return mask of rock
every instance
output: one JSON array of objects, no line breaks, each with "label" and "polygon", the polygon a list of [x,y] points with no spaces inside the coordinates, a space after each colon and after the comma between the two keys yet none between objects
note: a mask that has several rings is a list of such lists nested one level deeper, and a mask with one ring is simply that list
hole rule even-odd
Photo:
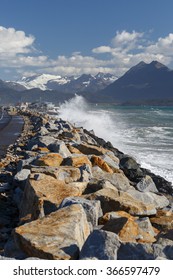
[{"label": "rock", "polygon": [[158,193],[158,191],[155,184],[150,176],[147,175],[141,179],[142,180],[138,182],[136,186],[137,190],[141,191],[142,192],[151,192]]},{"label": "rock", "polygon": [[83,165],[87,165],[91,166],[91,163],[87,156],[79,154],[72,154],[72,156],[71,157],[67,157],[65,160],[64,158],[63,165],[69,165],[75,167],[79,167]]},{"label": "rock", "polygon": [[155,216],[150,218],[150,220],[152,224],[153,225],[160,230],[164,230],[164,231],[166,230],[173,229],[173,215],[172,211],[160,210],[158,210],[156,215]]},{"label": "rock", "polygon": [[81,152],[86,155],[92,155],[90,154],[99,155],[97,156],[105,154],[106,150],[104,148],[93,145],[87,144],[82,143],[84,144],[82,144],[76,145],[76,148]]},{"label": "rock", "polygon": [[126,191],[130,188],[130,184],[128,179],[127,178],[121,170],[117,170],[117,173],[109,174],[111,173],[104,172],[100,169],[94,167],[92,170],[93,176],[95,178],[99,180],[106,180],[110,182],[112,184],[118,189],[121,190]]},{"label": "rock", "polygon": [[97,191],[105,188],[112,189],[114,190],[115,188],[116,187],[109,182],[110,181],[102,180],[98,180],[95,178],[91,178],[88,184],[84,194],[88,194],[93,193]]},{"label": "rock", "polygon": [[29,178],[26,185],[23,197],[20,208],[20,217],[23,218],[28,216],[28,219],[36,219],[43,216],[48,214],[54,211],[56,211],[63,199],[69,196],[80,196],[84,190],[84,186],[79,184],[78,185],[74,184],[66,184],[64,181],[58,180],[49,175],[42,173],[32,173]]},{"label": "rock", "polygon": [[85,164],[79,167],[79,168],[81,175],[81,176],[80,180],[84,182],[89,182],[89,181],[92,177],[92,172],[91,168],[89,164]]},{"label": "rock", "polygon": [[104,214],[108,212],[122,210],[127,212],[133,215],[141,216],[152,215],[156,213],[156,210],[153,204],[145,204],[142,202],[135,199],[125,192],[118,191],[117,187],[114,190],[105,188],[91,194],[85,195],[86,198],[91,200],[95,199],[96,200],[100,200],[101,204],[102,210]]},{"label": "rock", "polygon": [[124,243],[123,245],[122,243],[118,251],[117,255],[117,259],[120,260],[154,260],[155,258],[153,253],[153,249],[151,244],[147,243],[148,244],[129,243]]},{"label": "rock", "polygon": [[115,169],[119,169],[119,162],[120,162],[119,160],[113,153],[109,151],[110,152],[105,152],[107,153],[103,155],[101,156],[100,156],[113,170]]},{"label": "rock", "polygon": [[140,200],[139,200],[135,197],[131,196],[128,192],[124,192],[120,191],[119,196],[120,196],[119,201],[121,204],[121,209],[119,210],[124,210],[131,214],[131,215],[142,216],[148,216],[152,215],[156,213],[156,210],[155,205],[149,202],[147,203],[146,201],[146,203]]},{"label": "rock", "polygon": [[50,144],[48,147],[51,152],[58,153],[64,158],[72,156],[71,155],[71,154],[69,150],[63,141],[58,140],[56,141],[55,142]]},{"label": "rock", "polygon": [[34,161],[34,165],[39,166],[47,166],[56,167],[60,166],[63,160],[63,158],[60,154],[54,153],[48,153],[40,157],[36,160]]},{"label": "rock", "polygon": [[69,144],[67,146],[69,150],[72,154],[82,154],[78,149],[73,146]]},{"label": "rock", "polygon": [[25,259],[29,256],[21,250],[16,244],[13,237],[11,236],[7,242],[4,247],[4,256],[10,258],[18,259],[20,260]]},{"label": "rock", "polygon": [[18,208],[19,210],[20,206],[23,196],[23,190],[22,192],[21,188],[17,187],[17,189],[16,187],[13,193],[13,200],[16,205]]},{"label": "rock", "polygon": [[130,180],[135,182],[139,182],[139,181],[143,176],[143,172],[141,168],[140,169],[140,165],[136,162],[136,160],[129,156],[125,155],[121,158],[120,162],[120,166],[122,170],[123,170],[125,174]]},{"label": "rock", "polygon": [[171,260],[173,260],[173,240],[168,239],[164,238],[159,238],[157,242],[154,244],[153,245],[154,255],[156,259],[158,256],[164,258]]},{"label": "rock", "polygon": [[130,190],[127,190],[127,193],[131,195],[133,198],[143,202],[143,203],[148,204],[154,204],[156,209],[160,209],[165,207],[169,205],[169,201],[164,195],[152,193],[150,192],[140,192],[136,190],[132,189],[128,189]]},{"label": "rock", "polygon": [[91,158],[92,165],[95,166],[95,165],[99,166],[102,170],[112,174],[113,172],[113,171],[109,166],[101,157],[93,155]]},{"label": "rock", "polygon": [[85,212],[82,206],[76,204],[68,207],[63,208],[45,217],[26,224],[15,229],[14,233],[15,239],[19,247],[31,257],[36,257],[44,259],[65,260],[74,259],[78,259],[79,255],[79,252],[90,233],[89,225],[87,221]]},{"label": "rock", "polygon": [[100,201],[90,201],[86,199],[79,197],[68,197],[64,199],[60,205],[59,209],[60,208],[61,210],[61,208],[69,206],[73,204],[81,204],[85,211],[87,218],[88,222],[91,223],[93,227],[94,227],[98,225],[98,219],[103,215],[100,204]]},{"label": "rock", "polygon": [[[154,237],[155,233],[154,234],[154,229],[152,232],[152,227],[149,221],[148,222],[146,221],[144,226],[144,221],[142,222],[139,218],[137,221],[137,218],[132,216],[127,213],[123,211],[118,211],[120,212],[112,212],[115,213],[113,218],[113,215],[109,216],[112,218],[108,220],[102,228],[102,230],[110,231],[116,233],[119,237],[120,240],[124,242],[128,242],[151,243],[157,241]],[[107,218],[109,213],[106,213],[102,219],[102,221],[106,220],[106,216]]]},{"label": "rock", "polygon": [[30,150],[36,145],[39,147],[47,147],[51,144],[55,142],[55,138],[51,136],[47,135],[43,136],[41,136],[32,138],[28,143],[27,145],[27,149]]},{"label": "rock", "polygon": [[94,230],[89,236],[84,245],[81,251],[80,255],[80,259],[95,258],[101,260],[116,260],[117,258],[117,253],[119,246],[120,248],[120,243],[118,237],[115,233],[103,231],[104,230]]},{"label": "rock", "polygon": [[25,168],[23,169],[17,173],[14,177],[13,182],[14,186],[17,186],[22,188],[23,189],[24,189],[26,182],[27,179],[30,174],[30,170],[29,169],[25,169]]}]

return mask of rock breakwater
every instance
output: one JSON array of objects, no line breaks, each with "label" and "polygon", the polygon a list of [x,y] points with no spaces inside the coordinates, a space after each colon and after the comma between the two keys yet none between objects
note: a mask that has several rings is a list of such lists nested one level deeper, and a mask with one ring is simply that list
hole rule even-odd
[{"label": "rock breakwater", "polygon": [[93,131],[88,131],[80,127],[76,127],[70,123],[61,119],[55,119],[47,115],[28,111],[19,113],[23,115],[25,124],[22,134],[14,144],[9,146],[6,156],[0,163],[0,251],[3,259],[8,258],[23,259],[34,258],[59,260],[80,259],[105,259],[109,260],[118,259],[173,259],[173,189],[171,184],[162,178],[141,167],[132,157],[124,154],[103,139],[97,137]]}]

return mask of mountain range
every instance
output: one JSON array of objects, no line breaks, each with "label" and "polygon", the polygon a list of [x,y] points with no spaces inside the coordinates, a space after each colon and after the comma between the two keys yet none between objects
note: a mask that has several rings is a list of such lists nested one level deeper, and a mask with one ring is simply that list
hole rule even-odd
[{"label": "mountain range", "polygon": [[143,104],[160,105],[173,105],[173,70],[162,64],[157,61],[153,61],[148,64],[142,61],[128,70],[122,77],[118,78],[111,74],[98,73],[97,75],[84,74],[78,77],[73,76],[69,77],[58,76],[47,74],[42,74],[29,77],[24,77],[17,81],[4,81],[0,80],[0,104],[14,104],[18,102],[25,101],[32,102],[41,100],[42,101],[50,101],[56,104],[73,97],[75,93],[79,94],[85,97],[88,101],[97,103],[102,102],[107,103],[126,104],[124,105],[132,104],[139,105]]}]

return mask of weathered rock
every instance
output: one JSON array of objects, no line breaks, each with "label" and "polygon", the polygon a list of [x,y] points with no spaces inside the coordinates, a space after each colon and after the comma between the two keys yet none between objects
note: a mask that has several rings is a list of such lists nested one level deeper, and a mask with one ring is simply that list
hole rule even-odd
[{"label": "weathered rock", "polygon": [[14,177],[13,182],[14,185],[17,186],[21,187],[23,189],[26,183],[26,181],[28,177],[30,174],[30,170],[28,169],[23,169],[17,173]]},{"label": "weathered rock", "polygon": [[93,155],[91,158],[91,161],[93,166],[97,165],[98,166],[103,170],[107,172],[112,174],[113,172],[113,171],[109,166],[101,157]]},{"label": "weathered rock", "polygon": [[73,204],[81,204],[85,211],[87,217],[88,223],[89,221],[92,225],[94,227],[98,225],[98,220],[102,215],[103,214],[101,209],[100,202],[101,201],[90,201],[86,199],[79,197],[68,197],[64,199],[60,205],[59,209],[60,208],[61,210],[61,208],[69,206]]},{"label": "weathered rock", "polygon": [[80,259],[93,258],[95,258],[101,260],[116,260],[117,258],[117,253],[118,249],[120,246],[120,242],[118,237],[115,233],[103,231],[104,230],[94,230],[89,236],[84,245],[81,251],[80,255]]},{"label": "weathered rock", "polygon": [[70,157],[71,155],[70,151],[69,150],[63,141],[58,140],[48,146],[48,147],[51,152],[59,153],[63,158]]},{"label": "weathered rock", "polygon": [[87,156],[79,154],[72,154],[72,156],[71,157],[67,157],[65,160],[64,158],[63,165],[69,165],[75,167],[79,167],[83,165],[90,165],[91,167],[91,163]]},{"label": "weathered rock", "polygon": [[110,152],[105,152],[107,153],[103,155],[101,156],[100,156],[113,170],[115,169],[119,169],[119,162],[120,162],[119,160],[113,153],[109,151]]},{"label": "weathered rock", "polygon": [[156,212],[155,206],[152,204],[145,204],[139,200],[135,199],[127,193],[125,192],[118,191],[117,187],[114,190],[105,188],[98,191],[94,193],[86,195],[84,196],[88,199],[91,199],[100,200],[101,204],[102,210],[104,214],[108,212],[122,210],[127,212],[131,214],[132,215],[138,215],[142,216],[151,215],[155,214]]},{"label": "weathered rock", "polygon": [[141,179],[142,180],[138,182],[136,186],[137,190],[141,191],[142,192],[152,192],[157,193],[158,191],[155,184],[150,176],[147,175]]},{"label": "weathered rock", "polygon": [[149,220],[144,223],[144,220],[142,223],[141,219],[136,220],[138,218],[134,217],[123,211],[118,211],[120,212],[114,212],[109,214],[109,213],[105,214],[103,218],[102,217],[102,222],[106,220],[107,219],[108,220],[102,228],[103,230],[110,231],[116,233],[119,237],[121,241],[126,242],[134,242],[151,243],[157,241],[154,237],[155,234],[153,230]]},{"label": "weathered rock", "polygon": [[69,150],[72,154],[82,154],[77,148],[69,144],[67,146]]},{"label": "weathered rock", "polygon": [[156,209],[160,209],[165,207],[169,205],[169,201],[164,195],[152,193],[150,192],[140,192],[136,190],[132,189],[128,189],[130,190],[127,190],[127,193],[131,195],[133,198],[143,202],[143,203],[148,204],[154,204]]},{"label": "weathered rock", "polygon": [[137,182],[139,182],[140,178],[144,176],[143,173],[142,169],[141,169],[139,164],[136,161],[136,160],[129,156],[126,155],[122,156],[122,157],[120,161],[120,166],[124,172],[127,177],[132,181]]},{"label": "weathered rock", "polygon": [[156,215],[155,216],[150,218],[151,223],[160,230],[164,230],[164,231],[166,230],[173,229],[173,215],[172,211],[160,210],[158,210]]},{"label": "weathered rock", "polygon": [[46,136],[35,137],[30,140],[27,145],[27,149],[30,150],[36,145],[39,147],[47,147],[51,144],[55,142],[55,138],[54,137],[49,135],[44,135]]},{"label": "weathered rock", "polygon": [[85,241],[90,233],[89,225],[87,221],[85,212],[82,206],[77,204],[67,207],[63,208],[45,217],[19,227],[15,229],[14,234],[17,243],[20,248],[30,256],[35,257],[47,259],[60,259],[58,260],[78,259],[79,253]]},{"label": "weathered rock", "polygon": [[92,177],[92,172],[91,168],[89,164],[85,164],[79,167],[79,168],[81,175],[81,176],[80,180],[82,181],[89,182],[89,181]]},{"label": "weathered rock", "polygon": [[128,179],[127,178],[121,170],[117,169],[117,173],[109,174],[111,173],[104,172],[99,168],[94,167],[92,170],[93,177],[99,180],[106,180],[108,181],[116,187],[117,189],[125,191],[129,189],[130,188],[130,184]]},{"label": "weathered rock", "polygon": [[168,239],[164,238],[159,238],[159,240],[154,244],[153,245],[154,255],[156,259],[158,256],[164,258],[171,260],[173,260],[173,240]]},{"label": "weathered rock", "polygon": [[39,166],[47,166],[56,167],[60,166],[63,160],[63,158],[60,154],[54,153],[48,153],[40,157],[36,160],[34,161],[34,165]]},{"label": "weathered rock", "polygon": [[92,155],[90,154],[98,155],[102,155],[106,153],[106,150],[104,148],[93,145],[87,144],[82,143],[84,144],[80,144],[75,147],[81,152],[86,155]]},{"label": "weathered rock", "polygon": [[44,173],[32,173],[29,178],[26,185],[20,209],[20,217],[23,218],[28,216],[29,219],[36,219],[52,212],[56,210],[59,206],[63,199],[69,196],[77,196],[81,195],[84,189],[84,185],[66,184],[64,181],[58,180],[49,175],[45,175]]},{"label": "weathered rock", "polygon": [[121,244],[121,245],[118,251],[117,255],[117,259],[120,260],[154,260],[155,258],[154,254],[153,253],[153,249],[151,244],[147,243],[148,244],[129,243],[124,243],[126,244]]},{"label": "weathered rock", "polygon": [[91,179],[88,184],[84,194],[88,194],[93,193],[97,191],[105,188],[111,189],[115,190],[113,189],[117,188],[108,181],[104,180],[98,180],[94,178],[91,178]]}]

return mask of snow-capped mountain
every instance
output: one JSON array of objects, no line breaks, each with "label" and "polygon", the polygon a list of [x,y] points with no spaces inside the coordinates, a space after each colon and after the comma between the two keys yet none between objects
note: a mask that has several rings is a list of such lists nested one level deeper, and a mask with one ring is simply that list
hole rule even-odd
[{"label": "snow-capped mountain", "polygon": [[42,90],[47,90],[52,89],[48,87],[48,83],[50,82],[54,82],[60,85],[62,85],[67,83],[71,80],[67,77],[64,77],[47,74],[39,74],[41,75],[36,75],[28,77],[22,77],[22,79],[17,81],[18,84],[22,85],[27,89],[38,88]]},{"label": "snow-capped mountain", "polygon": [[107,73],[106,74],[102,73],[98,73],[98,74],[94,76],[89,74],[84,74],[78,77],[73,76],[69,77],[65,76],[45,74],[36,75],[29,77],[24,77],[20,80],[17,81],[17,83],[23,86],[27,89],[38,88],[42,90],[57,90],[63,92],[77,93],[84,92],[95,92],[104,88],[116,80],[117,78],[111,74]]}]

